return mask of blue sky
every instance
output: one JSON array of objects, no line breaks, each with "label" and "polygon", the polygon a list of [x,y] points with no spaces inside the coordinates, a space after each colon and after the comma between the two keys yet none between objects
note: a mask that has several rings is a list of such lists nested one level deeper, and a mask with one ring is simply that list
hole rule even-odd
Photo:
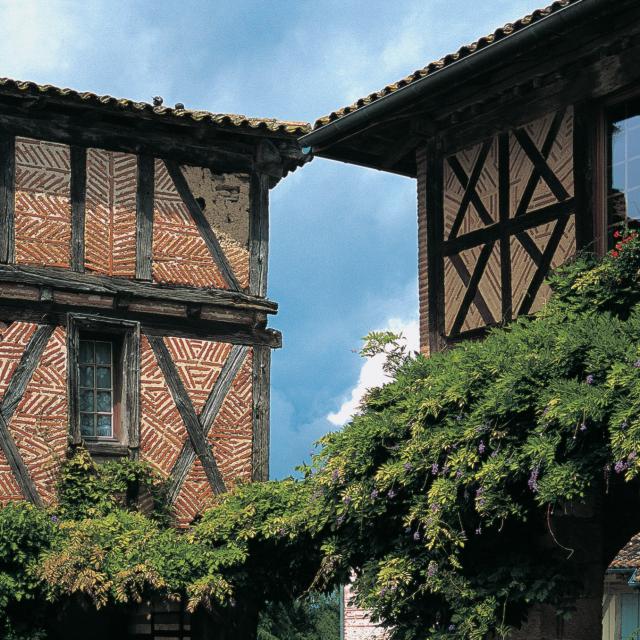
[{"label": "blue sky", "polygon": [[[0,75],[147,101],[160,94],[168,105],[183,101],[188,108],[310,121],[387,84],[544,4],[542,0],[237,0],[128,0],[0,0]],[[280,303],[280,314],[270,323],[284,333],[284,349],[274,353],[272,379],[272,477],[283,477],[309,456],[314,441],[344,419],[362,387],[380,380],[374,365],[365,366],[357,354],[361,337],[371,330],[393,326],[414,336],[417,312],[415,184],[412,180],[315,158],[313,162],[280,183],[271,195],[271,224],[270,297]]]}]

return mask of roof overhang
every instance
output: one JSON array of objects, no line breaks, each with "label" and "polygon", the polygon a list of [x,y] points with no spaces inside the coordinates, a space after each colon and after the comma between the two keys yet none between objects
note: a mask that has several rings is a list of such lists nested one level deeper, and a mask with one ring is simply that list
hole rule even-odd
[{"label": "roof overhang", "polygon": [[[565,30],[573,29],[596,16],[597,12],[632,3],[622,0],[613,3],[609,0],[577,0],[498,40],[441,67],[420,78],[332,120],[299,138],[303,149],[319,156],[415,177],[415,137],[425,138],[433,132],[426,127],[424,114],[432,110],[447,112],[447,96],[456,92],[457,88],[481,75],[489,78],[499,68],[503,68],[526,51],[534,49],[543,51],[547,41]],[[366,143],[378,137],[380,143],[375,150]],[[491,86],[488,79],[487,91]],[[383,144],[386,137],[388,145]]]}]

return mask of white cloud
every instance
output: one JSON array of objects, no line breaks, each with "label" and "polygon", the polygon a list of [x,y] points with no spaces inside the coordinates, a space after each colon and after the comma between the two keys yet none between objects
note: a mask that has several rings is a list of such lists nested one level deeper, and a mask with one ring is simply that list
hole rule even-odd
[{"label": "white cloud", "polygon": [[[383,371],[384,355],[380,354],[365,361],[360,371],[358,381],[336,412],[329,413],[325,418],[335,426],[344,426],[358,410],[363,397],[369,389],[381,386],[390,380],[387,374]],[[396,318],[391,318],[384,329],[403,334],[409,351],[419,351],[419,324],[417,319],[406,321]]]}]

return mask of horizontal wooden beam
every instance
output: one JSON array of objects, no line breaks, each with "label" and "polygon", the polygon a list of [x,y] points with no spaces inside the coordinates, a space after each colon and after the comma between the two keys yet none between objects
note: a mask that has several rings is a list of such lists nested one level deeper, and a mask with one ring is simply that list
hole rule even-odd
[{"label": "horizontal wooden beam", "polygon": [[277,312],[277,303],[241,292],[218,289],[202,289],[139,281],[85,273],[77,273],[63,268],[0,264],[0,281],[51,287],[54,291],[59,290],[107,295],[119,295],[126,294],[133,297],[158,300],[169,303],[208,304],[256,312],[273,313]]},{"label": "horizontal wooden beam", "polygon": [[471,248],[499,239],[502,232],[502,227],[506,228],[509,235],[515,235],[531,228],[571,215],[574,211],[574,199],[570,198],[566,201],[547,206],[534,212],[528,213],[517,218],[512,218],[503,223],[499,222],[444,242],[443,247],[443,255],[451,256]]},{"label": "horizontal wooden beam", "polygon": [[[141,132],[138,127],[120,127],[98,120],[88,122],[66,114],[52,114],[44,110],[33,110],[24,109],[24,114],[19,113],[20,105],[12,106],[0,104],[0,130],[14,135],[47,140],[72,145],[105,149],[164,158],[171,158],[182,163],[187,163],[210,168],[217,171],[250,173],[254,167],[252,151],[246,154],[227,150],[220,146],[192,143],[186,143],[183,136],[173,133],[155,131]],[[135,121],[131,124],[141,124]]]},{"label": "horizontal wooden beam", "polygon": [[168,336],[210,340],[245,345],[262,345],[279,349],[282,345],[282,336],[277,330],[228,323],[193,319],[184,317],[169,317],[135,312],[125,309],[97,309],[89,305],[81,306],[16,299],[0,299],[0,321],[8,323],[16,321],[33,322],[43,322],[59,325],[65,325],[67,313],[83,312],[99,315],[104,318],[133,320],[140,322],[142,330],[149,335]]}]

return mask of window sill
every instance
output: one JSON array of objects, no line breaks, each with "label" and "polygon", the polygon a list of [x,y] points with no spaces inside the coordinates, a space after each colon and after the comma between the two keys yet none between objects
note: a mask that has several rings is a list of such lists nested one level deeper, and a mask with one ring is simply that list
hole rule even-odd
[{"label": "window sill", "polygon": [[89,453],[95,456],[112,457],[124,457],[129,456],[130,451],[128,446],[117,441],[99,440],[93,440],[85,439],[84,443]]}]

